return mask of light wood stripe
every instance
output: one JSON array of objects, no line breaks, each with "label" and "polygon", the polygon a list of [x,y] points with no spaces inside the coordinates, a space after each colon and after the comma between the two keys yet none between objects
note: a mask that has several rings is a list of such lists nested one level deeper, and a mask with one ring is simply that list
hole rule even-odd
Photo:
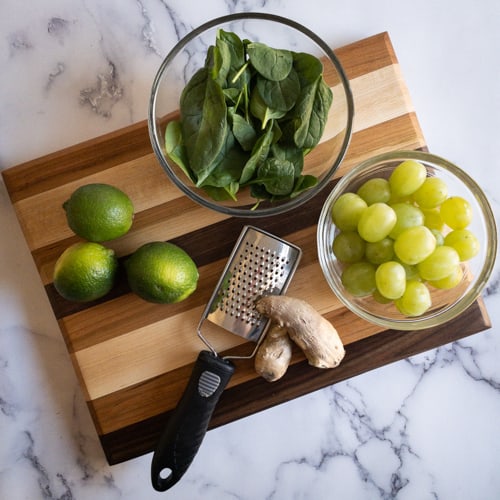
[{"label": "light wood stripe", "polygon": [[[391,65],[374,72],[359,77],[351,81],[352,92],[355,97],[355,114],[353,126],[353,131],[358,132],[399,117],[414,111],[413,107],[406,88],[402,79],[397,65]],[[394,88],[398,88],[399,92],[394,92]]]}]

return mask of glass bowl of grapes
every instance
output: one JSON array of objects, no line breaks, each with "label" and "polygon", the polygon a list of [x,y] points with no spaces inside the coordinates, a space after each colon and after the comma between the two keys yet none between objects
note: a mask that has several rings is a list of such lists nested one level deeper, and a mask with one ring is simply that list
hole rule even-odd
[{"label": "glass bowl of grapes", "polygon": [[350,140],[354,110],[352,95],[347,77],[337,57],[327,43],[307,28],[289,19],[265,13],[237,13],[212,20],[191,31],[174,46],[164,59],[153,81],[148,114],[148,128],[153,149],[160,164],[172,182],[188,197],[202,206],[230,216],[248,217],[274,215],[296,207],[310,199],[326,186],[343,159]]},{"label": "glass bowl of grapes", "polygon": [[434,327],[452,319],[467,309],[478,297],[491,275],[497,252],[497,235],[494,216],[485,194],[473,179],[461,169],[447,160],[426,152],[414,151],[395,151],[373,157],[356,166],[340,179],[326,199],[320,215],[317,230],[318,258],[324,275],[331,289],[346,307],[361,317],[378,325],[394,330],[416,330]]}]

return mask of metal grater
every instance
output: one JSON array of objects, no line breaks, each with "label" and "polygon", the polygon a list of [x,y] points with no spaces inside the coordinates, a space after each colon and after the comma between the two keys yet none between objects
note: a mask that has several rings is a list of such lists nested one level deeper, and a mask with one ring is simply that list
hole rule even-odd
[{"label": "metal grater", "polygon": [[[181,479],[199,449],[218,401],[236,368],[229,358],[250,358],[255,354],[269,324],[269,320],[258,313],[255,307],[256,300],[264,295],[285,293],[302,254],[299,248],[269,233],[251,226],[245,226],[237,241],[208,304],[203,313],[198,326],[198,336],[211,349],[200,351],[187,386],[176,407],[172,412],[153,455],[151,467],[151,479],[154,488],[159,491],[165,491]],[[201,329],[205,321],[215,324],[232,333],[255,342],[255,348],[249,356],[229,356],[221,357],[202,334]]]},{"label": "metal grater", "polygon": [[253,356],[269,325],[269,320],[258,312],[255,307],[256,300],[265,295],[285,293],[297,267],[302,253],[300,248],[263,230],[250,226],[245,226],[241,233],[199,322],[197,333],[204,343],[210,348],[213,353],[218,354],[200,330],[205,320],[219,326],[232,333],[257,343],[254,351],[248,356],[233,356],[241,358],[248,358]]}]

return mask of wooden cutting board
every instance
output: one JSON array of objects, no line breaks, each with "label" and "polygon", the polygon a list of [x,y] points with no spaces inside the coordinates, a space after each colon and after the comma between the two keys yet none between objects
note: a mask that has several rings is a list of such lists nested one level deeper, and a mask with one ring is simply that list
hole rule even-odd
[{"label": "wooden cutting board", "polygon": [[[192,365],[203,345],[196,335],[197,323],[246,219],[228,218],[194,204],[170,183],[153,154],[148,137],[147,125],[145,121],[6,170],[2,174],[18,218],[65,341],[108,461],[112,464],[138,456],[153,449],[170,411],[176,404],[187,382]],[[335,324],[346,346],[347,356],[338,369],[322,371],[308,366],[301,353],[295,352],[293,364],[284,378],[271,385],[255,375],[252,361],[237,361],[236,372],[213,417],[211,427],[221,425],[355,375],[474,333],[490,326],[489,319],[480,299],[462,317],[438,329],[406,333],[383,330],[358,318],[341,306],[323,278],[316,254],[316,224],[322,204],[329,191],[328,187],[306,205],[286,214],[251,221],[256,225],[301,246],[303,258],[288,291],[289,295],[306,299]],[[132,232],[109,244],[123,259],[143,243],[155,240],[170,240],[185,249],[199,266],[200,278],[197,292],[180,304],[169,305],[150,304],[130,293],[123,278],[110,295],[94,303],[82,305],[65,301],[54,290],[51,280],[54,263],[63,250],[78,240],[68,228],[61,205],[77,187],[92,182],[107,182],[115,185],[129,194],[137,210]],[[356,109],[351,145],[336,178],[357,163],[376,154],[397,149],[425,149],[426,145],[388,34],[383,33],[335,50],[351,83]],[[240,338],[228,333],[213,339],[221,352],[236,352],[244,347]]]}]

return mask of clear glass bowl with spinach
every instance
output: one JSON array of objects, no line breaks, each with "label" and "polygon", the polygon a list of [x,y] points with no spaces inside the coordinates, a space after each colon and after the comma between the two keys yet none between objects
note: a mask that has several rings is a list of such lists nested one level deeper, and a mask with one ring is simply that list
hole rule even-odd
[{"label": "clear glass bowl with spinach", "polygon": [[353,102],[347,79],[339,62],[327,44],[304,27],[288,19],[268,14],[244,13],[218,18],[192,31],[175,46],[161,65],[153,84],[148,121],[153,148],[161,164],[174,183],[189,197],[204,206],[229,215],[240,216],[273,215],[295,207],[308,200],[327,184],[342,160],[350,139],[353,114]]}]

